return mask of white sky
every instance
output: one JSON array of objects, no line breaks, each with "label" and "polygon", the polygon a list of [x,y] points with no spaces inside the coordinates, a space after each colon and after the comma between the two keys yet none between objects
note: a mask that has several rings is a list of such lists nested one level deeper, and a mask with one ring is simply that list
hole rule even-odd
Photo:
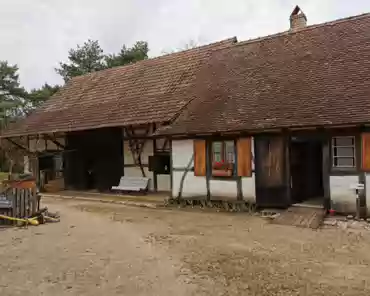
[{"label": "white sky", "polygon": [[59,62],[67,59],[68,50],[89,39],[97,39],[106,53],[118,52],[123,44],[130,46],[137,40],[148,41],[151,56],[182,47],[191,40],[199,44],[204,44],[235,36],[240,40],[271,34],[288,29],[290,13],[297,3],[307,15],[309,25],[363,13],[370,12],[370,0],[360,0],[194,0],[44,0],[0,0],[0,60],[6,60],[19,66],[21,83],[28,88],[38,87],[45,83],[62,83],[62,79],[53,71]]}]

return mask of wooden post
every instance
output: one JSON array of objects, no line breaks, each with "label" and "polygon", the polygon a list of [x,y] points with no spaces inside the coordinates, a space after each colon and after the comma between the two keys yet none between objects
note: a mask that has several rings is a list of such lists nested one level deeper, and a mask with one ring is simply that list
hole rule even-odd
[{"label": "wooden post", "polygon": [[287,131],[283,131],[284,145],[284,172],[286,188],[287,200],[288,200],[290,204],[292,204],[291,191],[291,179],[290,160],[290,135]]},{"label": "wooden post", "polygon": [[174,198],[173,193],[173,159],[172,152],[173,154],[172,145],[172,140],[169,141],[170,158],[170,183],[171,197]]},{"label": "wooden post", "polygon": [[[241,176],[237,176],[236,182],[237,190],[237,200],[241,201],[242,200],[243,200],[242,180],[242,178]],[[237,143],[238,142],[234,141],[234,150],[235,160],[235,164],[238,164],[238,154]],[[234,170],[235,172],[235,167]]]},{"label": "wooden post", "polygon": [[38,209],[39,211],[39,203],[37,195],[37,188],[33,187],[35,188],[33,188],[29,190],[30,196],[31,201],[32,199],[32,208],[31,210],[33,215]]},{"label": "wooden post", "polygon": [[[158,190],[158,181],[157,174],[154,170],[153,172],[153,183],[154,191],[157,192]],[[157,151],[157,145],[155,137],[153,140],[153,155],[156,155]],[[154,124],[153,123],[152,135],[153,135],[156,129],[156,125]]]},{"label": "wooden post", "polygon": [[207,197],[207,201],[210,201],[211,199],[210,181],[212,173],[212,161],[211,163],[212,155],[212,150],[211,152],[212,147],[210,144],[210,143],[207,139],[206,144],[206,181]]},{"label": "wooden post", "polygon": [[329,209],[331,208],[330,195],[330,173],[329,175],[330,169],[330,151],[329,138],[327,134],[324,134],[322,143],[323,147],[322,149],[323,159],[322,163],[323,167],[322,166],[323,178],[324,199],[324,205],[325,209]]}]

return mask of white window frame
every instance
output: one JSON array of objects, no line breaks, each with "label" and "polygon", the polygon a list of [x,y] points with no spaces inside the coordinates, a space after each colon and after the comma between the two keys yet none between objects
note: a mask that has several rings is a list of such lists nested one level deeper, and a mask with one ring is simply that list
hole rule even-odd
[{"label": "white window frame", "polygon": [[[331,155],[332,161],[332,167],[336,169],[355,169],[356,167],[356,137],[354,136],[333,136],[332,139],[331,143],[332,151],[332,157]],[[341,156],[335,155],[335,149],[337,148],[353,148],[353,156]],[[349,158],[353,159],[353,166],[347,165],[337,165],[335,164],[335,160],[340,158]],[[336,143],[335,143],[337,139],[344,139],[342,138],[351,139],[353,143],[353,145],[336,145]]]}]

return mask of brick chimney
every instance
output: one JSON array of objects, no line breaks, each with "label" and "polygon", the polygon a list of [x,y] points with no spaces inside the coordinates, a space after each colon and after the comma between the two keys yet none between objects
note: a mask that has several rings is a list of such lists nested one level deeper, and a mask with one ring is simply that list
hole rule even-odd
[{"label": "brick chimney", "polygon": [[305,14],[303,12],[297,4],[290,16],[290,30],[294,30],[293,31],[301,29],[307,26],[307,18]]}]

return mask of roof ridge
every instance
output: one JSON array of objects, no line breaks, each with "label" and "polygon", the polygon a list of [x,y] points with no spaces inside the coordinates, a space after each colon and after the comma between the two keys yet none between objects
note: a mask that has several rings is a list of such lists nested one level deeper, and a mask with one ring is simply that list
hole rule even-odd
[{"label": "roof ridge", "polygon": [[237,42],[234,46],[244,45],[270,39],[292,34],[295,34],[308,31],[322,27],[335,25],[338,24],[349,21],[356,20],[370,16],[370,13],[365,13],[357,15],[338,19],[317,24],[310,25],[300,29],[296,30],[288,30],[281,32],[276,33],[260,37],[248,39],[246,40]]},{"label": "roof ridge", "polygon": [[107,73],[107,71],[116,71],[125,67],[133,66],[136,65],[150,61],[156,60],[168,57],[169,56],[176,56],[180,54],[189,53],[193,52],[200,49],[205,49],[208,47],[212,48],[211,47],[225,43],[226,45],[228,42],[233,43],[237,43],[238,41],[236,36],[229,38],[218,41],[203,45],[192,48],[179,51],[166,54],[142,60],[127,64],[110,68],[105,69],[88,73],[74,77],[72,77],[69,81],[85,78],[96,74],[103,73]]}]

